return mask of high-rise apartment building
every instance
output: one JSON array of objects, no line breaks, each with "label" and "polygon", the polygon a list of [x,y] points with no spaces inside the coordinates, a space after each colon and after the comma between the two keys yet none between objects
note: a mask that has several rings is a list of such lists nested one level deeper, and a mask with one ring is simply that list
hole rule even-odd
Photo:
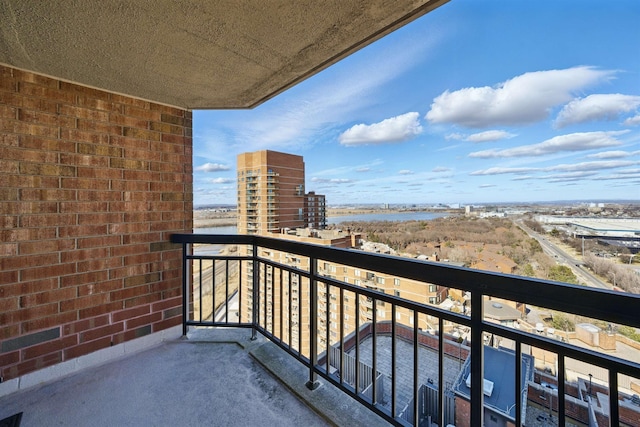
[{"label": "high-rise apartment building", "polygon": [[[326,225],[326,197],[313,192],[305,193],[305,165],[301,156],[267,150],[239,154],[237,161],[238,201],[238,233],[270,235],[277,232],[279,238],[296,241],[343,248],[355,248],[360,246],[360,236],[344,230],[323,230]],[[282,273],[277,267],[267,266],[256,272],[260,277],[259,283],[266,283],[257,295],[260,304],[269,301],[265,306],[264,316],[260,321],[270,330],[282,330],[282,341],[290,344],[291,348],[306,354],[309,350],[308,334],[300,333],[298,325],[308,323],[309,309],[308,295],[310,291],[308,278],[296,273]],[[340,324],[346,334],[354,331],[357,317],[360,325],[373,321],[390,321],[392,314],[383,302],[361,297],[356,312],[355,295],[346,294],[341,301],[335,288],[318,283],[318,298],[322,299],[318,312],[319,345],[334,344],[339,336]],[[440,303],[435,285],[390,276],[318,260],[317,271],[326,277],[422,303],[435,304]],[[272,250],[261,250],[258,256],[301,271],[310,271],[310,259]],[[244,296],[240,311],[241,319],[250,319],[253,308],[253,265],[244,270],[248,280],[241,280],[240,293]],[[395,320],[406,325],[414,325],[413,313],[400,307],[395,314]],[[420,329],[429,330],[431,326],[427,318],[419,318]],[[243,255],[251,252],[252,248],[238,248]],[[340,319],[336,318],[342,306],[344,316]]]},{"label": "high-rise apartment building", "polygon": [[311,228],[324,228],[326,221],[324,196],[313,193],[305,194],[305,168],[302,156],[267,150],[240,154],[237,159],[238,202],[238,233],[243,234],[255,234],[278,233],[286,229]]}]

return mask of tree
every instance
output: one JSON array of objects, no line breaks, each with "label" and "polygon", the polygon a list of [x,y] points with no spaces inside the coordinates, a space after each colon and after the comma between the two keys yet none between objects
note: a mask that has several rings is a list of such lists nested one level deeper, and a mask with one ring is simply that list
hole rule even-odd
[{"label": "tree", "polygon": [[533,255],[540,252],[544,252],[543,251],[542,247],[538,240],[532,238],[527,241],[529,247],[529,251],[531,255]]},{"label": "tree", "polygon": [[522,274],[525,276],[531,277],[535,277],[535,272],[531,264],[526,264],[522,271]]},{"label": "tree", "polygon": [[568,283],[574,284],[578,284],[577,278],[573,272],[568,266],[562,265],[557,265],[550,268],[548,275],[548,279],[550,280]]},{"label": "tree", "polygon": [[562,330],[566,332],[575,330],[575,326],[574,322],[569,319],[566,315],[559,313],[555,314],[554,313],[551,323],[555,329]]}]

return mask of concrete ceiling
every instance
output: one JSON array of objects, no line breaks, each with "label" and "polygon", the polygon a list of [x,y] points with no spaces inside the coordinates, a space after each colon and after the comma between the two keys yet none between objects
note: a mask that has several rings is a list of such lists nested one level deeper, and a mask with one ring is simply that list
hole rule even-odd
[{"label": "concrete ceiling", "polygon": [[394,30],[441,5],[449,0],[108,0],[1,0],[0,5],[0,63],[97,88],[183,108],[194,109],[249,108],[254,107]]}]

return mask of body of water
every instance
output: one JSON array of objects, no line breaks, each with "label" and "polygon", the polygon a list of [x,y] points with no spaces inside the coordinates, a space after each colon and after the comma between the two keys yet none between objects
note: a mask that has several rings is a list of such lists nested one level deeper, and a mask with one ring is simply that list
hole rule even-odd
[{"label": "body of water", "polygon": [[[418,212],[391,212],[387,213],[381,212],[377,213],[348,215],[331,217],[327,217],[327,223],[331,225],[339,224],[344,222],[361,221],[395,221],[430,220],[451,215],[447,213],[442,213],[424,212],[420,211]],[[194,234],[237,234],[237,226],[220,226],[218,227],[212,227],[194,228]]]},{"label": "body of water", "polygon": [[365,221],[369,222],[372,221],[400,221],[398,222],[417,220],[430,220],[451,215],[447,213],[438,213],[418,211],[419,212],[387,212],[389,213],[382,212],[366,214],[359,214],[329,217],[327,219],[327,224],[339,224],[344,222]]}]

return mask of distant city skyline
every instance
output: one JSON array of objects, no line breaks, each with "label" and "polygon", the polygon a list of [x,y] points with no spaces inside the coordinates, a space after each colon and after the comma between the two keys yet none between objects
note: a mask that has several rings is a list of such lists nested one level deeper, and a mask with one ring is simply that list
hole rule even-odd
[{"label": "distant city skyline", "polygon": [[462,203],[460,204],[568,200],[640,200],[640,25],[640,2],[633,0],[596,1],[590,0],[543,1],[531,2],[454,0],[252,110],[228,111],[194,111],[194,204],[236,204],[236,155],[244,152],[268,149],[304,156],[307,190],[325,194],[329,205],[376,203],[407,204]]}]

